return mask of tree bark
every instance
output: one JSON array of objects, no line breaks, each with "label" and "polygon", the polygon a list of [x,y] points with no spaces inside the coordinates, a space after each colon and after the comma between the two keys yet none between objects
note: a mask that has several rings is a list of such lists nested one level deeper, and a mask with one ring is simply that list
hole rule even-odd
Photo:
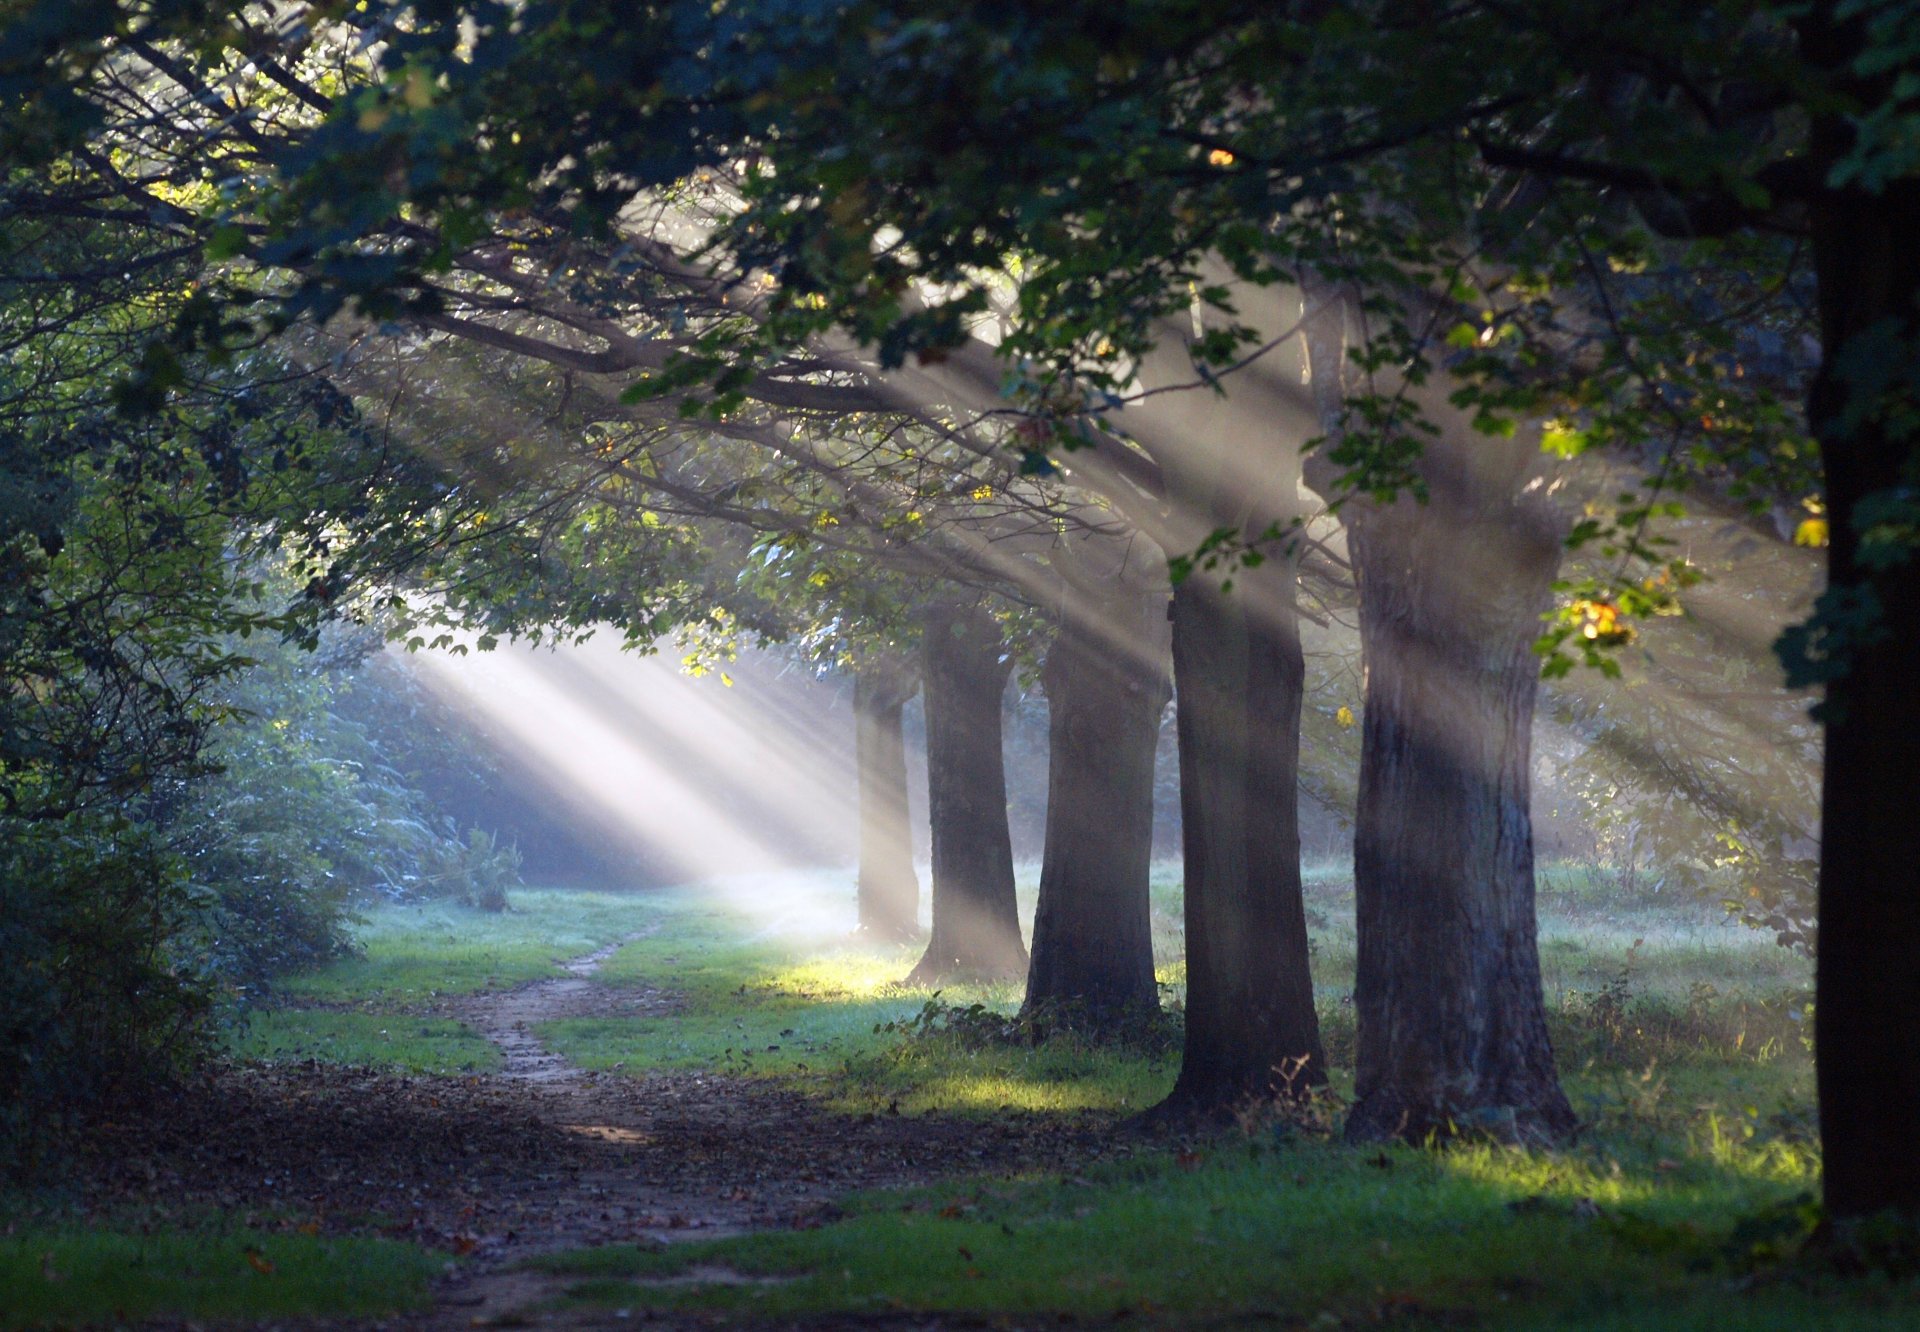
[{"label": "tree bark", "polygon": [[1558,566],[1559,542],[1546,514],[1463,512],[1438,493],[1427,506],[1405,497],[1391,506],[1351,512],[1349,546],[1361,592],[1362,641],[1367,670],[1355,835],[1357,1098],[1345,1130],[1350,1140],[1425,1139],[1471,1129],[1519,1140],[1552,1140],[1572,1130],[1576,1119],[1558,1083],[1545,1017],[1537,950],[1530,796],[1531,732],[1540,660],[1531,650]]},{"label": "tree bark", "polygon": [[1298,734],[1304,671],[1295,611],[1294,570],[1283,560],[1262,566],[1260,611],[1250,604],[1249,572],[1228,592],[1216,574],[1195,572],[1176,588],[1173,606],[1173,653],[1180,762],[1187,967],[1186,1036],[1177,1083],[1156,1118],[1218,1118],[1249,1097],[1302,1096],[1327,1079],[1313,996],[1300,872],[1297,812]]},{"label": "tree bark", "polygon": [[[1827,1213],[1839,1220],[1893,1210],[1920,1217],[1920,1056],[1920,876],[1912,843],[1918,802],[1911,784],[1920,767],[1920,556],[1910,533],[1868,546],[1872,506],[1905,503],[1908,524],[1920,475],[1920,435],[1898,413],[1914,411],[1920,365],[1920,184],[1907,177],[1879,192],[1831,189],[1809,209],[1824,355],[1809,401],[1809,419],[1821,446],[1830,528],[1828,607],[1872,608],[1852,634],[1829,630],[1812,645],[1827,667],[1817,970],[1816,1061]],[[1861,37],[1859,21],[1840,25],[1826,2],[1812,7],[1801,28],[1805,56],[1871,107],[1885,100],[1885,87],[1861,86],[1851,73]],[[1838,115],[1815,122],[1811,147],[1822,177],[1852,150],[1854,127]]]},{"label": "tree bark", "polygon": [[[1540,481],[1538,439],[1528,432],[1503,440],[1471,431],[1437,388],[1413,389],[1430,419],[1448,426],[1427,445],[1418,467],[1430,497],[1383,504],[1338,495],[1337,469],[1322,450],[1307,464],[1307,479],[1330,500],[1341,497],[1358,590],[1366,687],[1355,827],[1357,1098],[1345,1129],[1349,1140],[1428,1139],[1470,1129],[1536,1142],[1561,1137],[1578,1122],[1559,1084],[1547,1028],[1538,958],[1530,798],[1531,727],[1540,673],[1534,643],[1563,548],[1565,521]],[[1306,335],[1313,395],[1328,439],[1336,439],[1344,421],[1345,302],[1337,287],[1310,282]]]},{"label": "tree bark", "polygon": [[925,624],[923,669],[932,865],[932,925],[928,949],[907,980],[911,984],[935,984],[954,979],[1009,979],[1024,973],[1027,963],[1017,912],[1002,749],[1002,695],[1013,665],[996,624],[982,608],[941,604],[930,610]]},{"label": "tree bark", "polygon": [[1165,595],[1112,598],[1092,624],[1069,614],[1047,656],[1041,677],[1049,703],[1049,779],[1044,861],[1035,916],[1024,1012],[1035,1017],[1053,1010],[1097,1030],[1124,1026],[1159,1007],[1152,952],[1149,880],[1153,830],[1154,762],[1162,714],[1169,696],[1164,635]]},{"label": "tree bark", "polygon": [[907,662],[864,662],[855,674],[854,700],[859,811],[858,932],[882,943],[901,943],[917,937],[920,887],[914,866],[908,799],[907,763],[902,726],[902,708],[919,686],[916,674]]}]

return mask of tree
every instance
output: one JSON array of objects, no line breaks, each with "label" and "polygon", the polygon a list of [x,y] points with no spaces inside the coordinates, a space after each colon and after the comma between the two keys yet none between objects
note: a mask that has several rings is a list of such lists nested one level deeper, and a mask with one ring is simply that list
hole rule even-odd
[{"label": "tree", "polygon": [[332,683],[304,661],[334,587],[325,514],[345,514],[369,487],[391,487],[397,512],[417,477],[375,461],[339,396],[275,356],[259,355],[223,368],[189,361],[167,402],[154,411],[127,411],[116,373],[176,311],[193,270],[179,247],[108,224],[3,218],[0,222],[0,742],[0,987],[5,989],[0,1035],[0,1171],[27,1166],[53,1133],[110,1094],[139,1092],[205,1049],[205,1019],[222,990],[247,991],[286,966],[325,958],[344,946],[343,895],[427,861],[459,860],[439,827],[422,828],[419,793],[361,767],[368,752],[328,714]]},{"label": "tree", "polygon": [[[1475,438],[1470,426],[1441,402],[1426,411],[1454,428],[1428,438],[1416,465],[1422,493],[1384,501],[1351,500],[1342,507],[1358,588],[1366,677],[1355,828],[1357,1099],[1346,1126],[1348,1139],[1427,1138],[1473,1127],[1511,1138],[1553,1141],[1573,1131],[1577,1119],[1560,1086],[1547,1029],[1536,936],[1531,794],[1533,716],[1540,675],[1535,645],[1570,526],[1546,485],[1537,436],[1526,430],[1506,439]],[[1314,386],[1331,438],[1337,439],[1346,414],[1344,304],[1334,295],[1309,334]],[[1308,473],[1338,496],[1332,463],[1318,459]]]},{"label": "tree", "polygon": [[1158,1009],[1147,886],[1152,852],[1154,769],[1161,718],[1170,695],[1166,601],[1152,567],[1112,567],[1099,557],[1116,552],[1066,548],[1053,559],[1073,587],[1039,675],[1048,700],[1049,776],[1045,856],[1033,924],[1031,958],[1023,1011],[1035,1019],[1060,1018],[1123,1028]]},{"label": "tree", "polygon": [[935,984],[963,975],[1005,979],[1023,973],[1027,960],[1018,920],[1001,745],[1002,697],[1014,664],[996,623],[984,607],[945,600],[929,608],[923,632],[923,661],[934,882],[945,890],[935,892],[931,935],[925,954],[908,978],[911,983]]},{"label": "tree", "polygon": [[[541,458],[543,466],[523,479],[496,486],[488,523],[506,540],[460,544],[454,565],[431,572],[449,617],[507,634],[545,620],[583,628],[610,619],[639,641],[673,629],[701,602],[726,606],[741,630],[800,643],[812,656],[853,668],[863,798],[862,922],[894,938],[914,934],[917,898],[907,838],[899,708],[926,679],[933,849],[933,942],[913,978],[930,984],[961,974],[1013,975],[1023,967],[999,751],[1000,695],[1016,659],[994,622],[962,598],[993,587],[1013,603],[1053,603],[1068,589],[1050,564],[1067,532],[1092,551],[1115,545],[1114,535],[1036,480],[1023,481],[1008,462],[914,438],[866,440],[856,422],[838,422],[845,439],[776,435],[737,419],[722,433],[577,391],[563,429],[534,425],[537,397],[518,403],[498,387],[525,373],[508,364],[483,377],[462,375],[458,355],[433,358],[442,391],[458,383],[467,408],[484,399],[489,422],[524,418],[513,452]],[[1051,936],[1068,942],[1101,925],[1061,884],[1089,879],[1076,861],[1104,854],[1103,842],[1065,839],[1048,848]],[[1075,764],[1108,771],[1109,756],[1084,743],[1057,766],[1071,798]],[[1142,923],[1146,914],[1146,842],[1125,885],[1100,885],[1135,899]],[[1147,755],[1150,770],[1153,718],[1141,717],[1127,740]],[[1150,943],[1143,928],[1132,942],[1152,1000]],[[891,902],[875,903],[873,885],[886,874],[907,889]],[[432,405],[388,398],[419,430]],[[565,534],[571,524],[592,533],[588,547]],[[922,664],[907,666],[907,645],[918,640]],[[697,585],[677,594],[668,589],[691,574]],[[739,532],[757,535],[753,549],[740,549]],[[585,447],[567,442],[571,429],[586,432]]]},{"label": "tree", "polygon": [[[1740,238],[1781,232],[1806,238],[1819,288],[1821,359],[1806,415],[1820,446],[1834,535],[1830,587],[1814,620],[1782,643],[1799,681],[1826,683],[1819,1032],[1827,1205],[1837,1217],[1920,1206],[1920,1150],[1903,1126],[1920,1068],[1903,1050],[1920,1021],[1920,980],[1900,961],[1920,946],[1920,912],[1902,851],[1904,800],[1875,775],[1913,766],[1912,696],[1898,684],[1916,645],[1911,398],[1920,276],[1896,239],[1914,224],[1913,17],[1904,5],[1831,0],[1795,8],[1761,3],[1644,6],[1627,29],[1606,6],[1301,5],[1095,12],[1070,6],[1028,7],[985,24],[967,9],[855,7],[837,31],[729,31],[738,48],[774,53],[739,78],[796,94],[831,70],[839,101],[783,97],[771,168],[753,181],[774,208],[742,214],[743,252],[779,269],[795,300],[793,316],[863,329],[897,355],[944,344],[985,292],[968,274],[992,268],[1016,236],[1028,249],[1022,313],[1057,336],[1061,382],[1100,338],[1126,354],[1154,345],[1156,321],[1207,289],[1201,258],[1218,253],[1248,276],[1316,257],[1315,203],[1347,201],[1343,244],[1378,288],[1484,294],[1444,280],[1449,263],[1431,244],[1436,209],[1466,224],[1452,234],[1505,273],[1494,284],[1518,294],[1565,274],[1632,266],[1652,235],[1706,243],[1695,263],[1766,254]],[[1607,323],[1603,311],[1579,339],[1602,355],[1529,379],[1511,360],[1458,363],[1466,401],[1497,431],[1519,412],[1571,408],[1584,443],[1634,436],[1701,401],[1743,415],[1737,386],[1640,353],[1670,342]],[[1399,490],[1422,439],[1391,398],[1367,397],[1342,459],[1356,490]],[[939,305],[909,310],[897,294],[909,274],[946,284]],[[1638,539],[1647,506],[1607,533],[1630,558],[1654,554]],[[843,146],[825,176],[805,163],[827,141]],[[1768,433],[1769,403],[1752,412],[1742,442]],[[874,250],[873,227],[893,227],[904,241]],[[1305,238],[1280,222],[1298,217],[1315,230]],[[1417,354],[1420,337],[1384,339]]]}]

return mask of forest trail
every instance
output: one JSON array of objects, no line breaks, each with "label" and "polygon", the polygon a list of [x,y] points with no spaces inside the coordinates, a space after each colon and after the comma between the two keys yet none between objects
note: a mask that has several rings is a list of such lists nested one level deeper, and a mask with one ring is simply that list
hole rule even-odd
[{"label": "forest trail", "polygon": [[448,1005],[446,1010],[498,1048],[504,1061],[499,1077],[543,1085],[581,1081],[586,1073],[540,1042],[534,1031],[536,1024],[570,1018],[611,1016],[664,1015],[673,1011],[673,1000],[663,991],[640,987],[611,990],[590,979],[625,946],[659,932],[659,923],[559,964],[567,976],[534,982],[503,991],[482,991]]},{"label": "forest trail", "polygon": [[305,1061],[216,1068],[156,1113],[105,1126],[91,1147],[94,1205],[234,1209],[270,1224],[330,1233],[382,1234],[439,1247],[455,1258],[430,1310],[380,1321],[386,1327],[570,1326],[568,1315],[536,1309],[578,1278],[548,1278],[521,1265],[540,1253],[612,1243],[663,1244],[760,1230],[819,1226],[839,1215],[834,1200],[856,1190],[925,1184],[947,1177],[1067,1167],[1101,1151],[1091,1125],[1064,1126],[1043,1116],[839,1114],[791,1083],[733,1073],[581,1070],[539,1041],[538,1025],[569,1017],[672,1015],[681,1002],[670,989],[598,979],[599,967],[640,933],[560,965],[566,975],[442,1001],[431,1012],[462,1020],[502,1050],[504,1068],[486,1074],[411,1076]]}]

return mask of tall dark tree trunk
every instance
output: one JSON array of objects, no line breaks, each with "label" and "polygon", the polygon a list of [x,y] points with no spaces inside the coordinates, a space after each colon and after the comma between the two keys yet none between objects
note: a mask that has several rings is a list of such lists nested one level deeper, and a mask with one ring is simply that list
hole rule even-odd
[{"label": "tall dark tree trunk", "polygon": [[1297,815],[1298,731],[1304,674],[1291,565],[1277,559],[1262,567],[1257,579],[1244,572],[1229,593],[1215,574],[1195,572],[1176,588],[1173,609],[1173,654],[1180,761],[1187,969],[1186,1038],[1177,1083],[1157,1117],[1217,1117],[1249,1096],[1301,1095],[1325,1081],[1325,1061],[1313,999],[1300,871]]},{"label": "tall dark tree trunk", "polygon": [[1012,666],[997,625],[983,609],[942,604],[929,611],[924,630],[923,672],[931,834],[932,920],[928,950],[908,978],[911,984],[932,984],[956,978],[1015,978],[1028,964],[1018,921],[1002,749],[1002,697]]},{"label": "tall dark tree trunk", "polygon": [[858,929],[863,935],[887,943],[905,942],[917,936],[920,885],[914,868],[902,710],[918,687],[917,674],[907,662],[863,662],[855,674],[854,701],[859,812]]},{"label": "tall dark tree trunk", "polygon": [[[1408,496],[1386,505],[1351,499],[1343,510],[1360,598],[1366,685],[1355,833],[1357,1098],[1345,1130],[1350,1140],[1425,1139],[1467,1129],[1531,1141],[1570,1133],[1577,1121],[1556,1077],[1539,971],[1530,800],[1531,731],[1540,661],[1532,651],[1563,547],[1564,519],[1538,482],[1539,441],[1526,433],[1506,441],[1472,432],[1438,390],[1414,389],[1430,418],[1452,426],[1428,443],[1418,468],[1431,498],[1423,504]],[[1310,282],[1306,331],[1314,399],[1327,435],[1335,438],[1344,421],[1345,312],[1337,287]],[[1309,482],[1334,500],[1338,470],[1321,451],[1307,466]]]},{"label": "tall dark tree trunk", "polygon": [[[1821,612],[1838,611],[1812,642],[1811,665],[1827,674],[1817,970],[1816,1060],[1827,1211],[1838,1219],[1895,1209],[1920,1217],[1920,877],[1912,835],[1920,805],[1911,786],[1920,764],[1920,552],[1897,524],[1911,524],[1920,473],[1920,432],[1899,416],[1914,411],[1920,386],[1920,184],[1909,176],[1878,192],[1831,190],[1810,210],[1824,358],[1809,403],[1810,422],[1821,444],[1830,525],[1829,586]],[[1853,75],[1863,21],[1839,25],[1831,2],[1812,5],[1801,32],[1805,56],[1869,107],[1886,100],[1886,86]],[[1811,155],[1821,178],[1852,149],[1854,127],[1838,114],[1814,125]],[[1896,526],[1872,548],[1868,531],[1878,522]],[[1865,611],[1850,634],[1846,612]]]},{"label": "tall dark tree trunk", "polygon": [[1540,659],[1531,650],[1558,566],[1558,528],[1547,513],[1464,511],[1437,494],[1427,506],[1409,499],[1350,515],[1350,549],[1360,588],[1362,640],[1367,672],[1355,834],[1357,1097],[1346,1128],[1349,1139],[1424,1138],[1472,1129],[1524,1140],[1553,1139],[1573,1129],[1576,1119],[1558,1083],[1546,1022],[1537,950],[1530,796],[1531,733]]},{"label": "tall dark tree trunk", "polygon": [[1049,704],[1049,779],[1044,861],[1035,916],[1024,1011],[1037,1015],[1056,1005],[1096,1027],[1122,1024],[1158,1007],[1152,952],[1149,880],[1153,830],[1154,763],[1162,714],[1169,695],[1164,637],[1165,595],[1115,597],[1087,618],[1070,614],[1047,656],[1041,676]]}]

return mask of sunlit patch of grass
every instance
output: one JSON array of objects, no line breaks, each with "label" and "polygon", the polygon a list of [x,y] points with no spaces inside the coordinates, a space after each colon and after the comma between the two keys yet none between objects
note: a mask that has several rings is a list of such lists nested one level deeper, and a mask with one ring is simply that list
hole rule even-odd
[{"label": "sunlit patch of grass", "polygon": [[27,1226],[0,1238],[0,1328],[72,1327],[84,1324],[117,1324],[156,1318],[242,1320],[318,1315],[374,1316],[413,1310],[428,1303],[430,1281],[445,1268],[446,1256],[384,1238],[332,1238],[215,1227],[168,1229],[153,1233]]},{"label": "sunlit patch of grass", "polygon": [[974,1045],[926,1035],[918,1020],[930,1007],[978,1005],[1003,1015],[1017,1011],[1023,994],[1017,983],[951,985],[938,990],[900,984],[919,956],[918,948],[880,948],[850,940],[809,944],[770,930],[748,934],[725,906],[686,889],[655,898],[666,919],[660,932],[624,946],[597,976],[610,987],[643,983],[669,990],[677,1007],[671,1016],[560,1020],[539,1027],[541,1039],[583,1068],[641,1073],[651,1069],[700,1069],[807,1079],[832,1105],[855,1113],[880,1109],[985,1114],[1007,1108],[1040,1111],[1143,1109],[1164,1093],[1172,1075],[1165,1059],[1063,1039],[1035,1047]]},{"label": "sunlit patch of grass", "polygon": [[[849,1220],[815,1231],[773,1233],[651,1252],[619,1247],[542,1258],[541,1268],[584,1278],[570,1295],[579,1304],[648,1310],[701,1309],[776,1318],[871,1311],[1104,1321],[1127,1316],[1151,1326],[1246,1318],[1302,1326],[1470,1324],[1498,1328],[1827,1328],[1908,1325],[1920,1314],[1920,1291],[1882,1287],[1819,1289],[1788,1282],[1738,1289],[1711,1259],[1741,1218],[1788,1200],[1806,1179],[1770,1179],[1704,1162],[1688,1174],[1665,1170],[1655,1158],[1623,1164],[1600,1147],[1551,1154],[1485,1144],[1438,1151],[1347,1149],[1315,1141],[1280,1146],[1262,1135],[1227,1139],[1196,1152],[1153,1154],[1034,1182],[976,1181],[852,1201]],[[791,1277],[778,1285],[645,1285],[703,1271]]]},{"label": "sunlit patch of grass", "polygon": [[1175,1058],[1059,1037],[1035,1047],[1008,1045],[971,1046],[952,1037],[931,1037],[885,1048],[863,1058],[850,1061],[826,1090],[828,1103],[847,1112],[894,1110],[906,1113],[994,1114],[1010,1111],[1065,1113],[1092,1111],[1122,1114],[1151,1107],[1169,1092],[1176,1069]]},{"label": "sunlit patch of grass", "polygon": [[440,1074],[493,1071],[502,1064],[497,1047],[460,1023],[446,1019],[406,1015],[304,1009],[256,1010],[229,1030],[225,1048],[235,1059],[276,1061],[314,1059],[326,1063],[396,1069],[415,1073]]},{"label": "sunlit patch of grass", "polygon": [[360,954],[284,980],[275,987],[280,995],[333,1002],[415,1003],[438,996],[500,988],[561,974],[559,963],[597,949],[645,926],[657,917],[648,895],[551,890],[522,890],[513,894],[511,911],[489,914],[446,903],[409,905],[385,903],[368,907],[354,935]]}]

